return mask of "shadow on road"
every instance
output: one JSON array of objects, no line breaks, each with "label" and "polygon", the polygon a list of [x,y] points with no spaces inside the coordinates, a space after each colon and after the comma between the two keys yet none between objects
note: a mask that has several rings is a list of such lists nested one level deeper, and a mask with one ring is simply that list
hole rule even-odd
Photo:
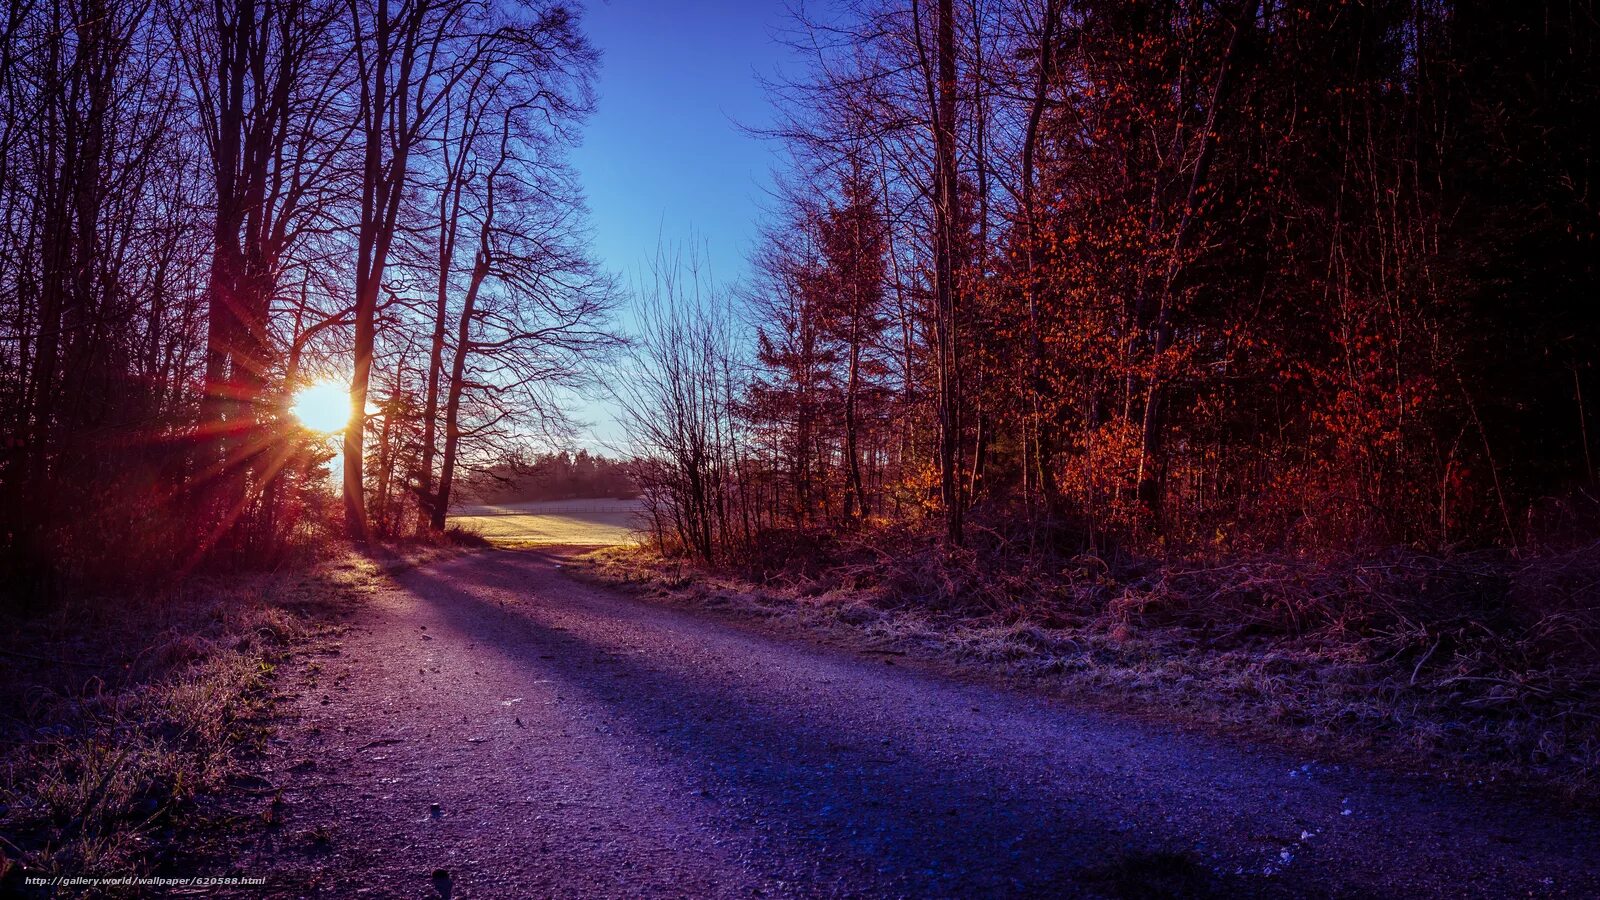
[{"label": "shadow on road", "polygon": [[[556,682],[564,696],[582,697],[623,722],[624,730],[647,736],[701,796],[717,828],[743,835],[758,850],[768,871],[785,880],[912,895],[992,894],[1134,896],[1271,896],[1284,890],[1282,883],[1213,874],[1192,851],[1137,828],[1126,810],[1095,808],[1096,792],[1079,792],[1061,779],[1007,759],[981,758],[986,746],[939,746],[940,734],[907,732],[905,710],[849,708],[843,698],[825,696],[837,660],[813,669],[805,651],[767,643],[774,653],[794,653],[802,664],[782,670],[789,683],[757,684],[739,660],[700,649],[689,654],[637,617],[661,614],[567,579],[554,569],[561,552],[485,553],[462,572],[411,571],[399,579],[410,592],[471,639]],[[474,586],[540,598],[509,607],[485,598]],[[845,663],[859,668],[843,673],[869,682],[892,677],[866,663]]]}]

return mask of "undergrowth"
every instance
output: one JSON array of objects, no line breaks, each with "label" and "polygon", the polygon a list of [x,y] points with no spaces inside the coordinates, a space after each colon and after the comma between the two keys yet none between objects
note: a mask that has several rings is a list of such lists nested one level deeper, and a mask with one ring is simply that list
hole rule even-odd
[{"label": "undergrowth", "polygon": [[267,737],[275,667],[308,642],[332,630],[331,615],[372,588],[374,574],[456,551],[446,547],[402,545],[315,561],[285,572],[198,578],[156,595],[86,599],[60,606],[47,614],[0,618],[0,894],[20,887],[25,874],[113,877],[181,872],[192,854],[191,841],[206,824],[202,808],[207,798],[227,789],[249,790],[249,761]]},{"label": "undergrowth", "polygon": [[1226,560],[1051,558],[997,541],[952,553],[909,534],[881,533],[865,538],[806,538],[778,546],[771,536],[734,566],[715,571],[641,549],[612,549],[589,557],[590,570],[603,581],[632,583],[680,602],[789,617],[809,626],[846,627],[878,649],[939,654],[1009,673],[1056,678],[1080,696],[1287,740],[1309,751],[1341,750],[1468,781],[1508,779],[1551,787],[1567,797],[1592,801],[1600,780],[1600,544],[1519,559],[1506,554],[1430,555],[1403,549],[1336,559],[1263,554]]}]

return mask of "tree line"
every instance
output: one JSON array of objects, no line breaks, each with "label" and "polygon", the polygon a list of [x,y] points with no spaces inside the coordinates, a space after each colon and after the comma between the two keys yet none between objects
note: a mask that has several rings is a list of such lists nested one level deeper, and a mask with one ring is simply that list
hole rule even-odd
[{"label": "tree line", "polygon": [[576,499],[630,499],[636,495],[632,472],[633,463],[580,449],[576,452],[564,451],[527,455],[517,454],[508,459],[482,467],[463,485],[462,496],[487,504],[499,504]]},{"label": "tree line", "polygon": [[645,498],[667,545],[710,559],[731,559],[769,532],[907,527],[956,546],[982,539],[1074,552],[1130,546],[1192,552],[1270,549],[1522,547],[1596,534],[1595,448],[1588,402],[1597,395],[1599,219],[1595,202],[1600,20],[1589,1],[1365,0],[858,0],[813,16],[802,11],[785,35],[808,64],[799,76],[770,84],[779,123],[768,131],[790,160],[751,283],[718,291],[683,262],[658,266],[633,377],[619,399],[647,460],[640,469]]},{"label": "tree line", "polygon": [[[616,344],[606,325],[615,290],[587,255],[582,197],[566,158],[593,103],[597,57],[571,8],[554,0],[17,0],[0,17],[0,377],[0,550],[14,583],[46,590],[63,579],[160,575],[207,563],[270,560],[303,535],[341,530],[360,540],[439,529],[462,473],[535,432],[559,435],[566,424],[556,397],[583,378],[586,361]],[[351,412],[337,457],[287,413],[298,390],[324,379],[349,385]],[[342,467],[342,509],[327,509],[331,467]]]}]

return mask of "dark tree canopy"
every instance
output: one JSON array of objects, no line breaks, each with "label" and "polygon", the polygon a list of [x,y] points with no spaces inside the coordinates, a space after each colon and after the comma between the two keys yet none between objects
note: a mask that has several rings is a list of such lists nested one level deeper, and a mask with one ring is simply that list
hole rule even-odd
[{"label": "dark tree canopy", "polygon": [[[736,553],[765,529],[855,526],[863,514],[882,525],[935,526],[958,545],[967,520],[1064,551],[1127,546],[1169,550],[1526,547],[1593,536],[1598,521],[1592,401],[1600,390],[1596,183],[1597,19],[1593,2],[1466,3],[1447,0],[1136,0],[871,0],[793,27],[795,47],[813,60],[809,72],[772,87],[780,120],[771,137],[790,154],[782,206],[755,261],[758,275],[731,303],[752,336],[728,343],[727,418],[714,461],[680,429],[654,434],[662,502],[681,509],[712,484],[722,553]],[[713,373],[657,384],[655,418]]]}]

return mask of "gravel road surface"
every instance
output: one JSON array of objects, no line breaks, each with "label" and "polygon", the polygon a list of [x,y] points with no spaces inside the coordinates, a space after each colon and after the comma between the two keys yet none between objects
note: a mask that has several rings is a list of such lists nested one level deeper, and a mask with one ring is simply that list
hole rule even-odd
[{"label": "gravel road surface", "polygon": [[298,667],[288,683],[296,694],[262,776],[283,788],[275,826],[239,867],[270,876],[279,895],[457,897],[1502,896],[1600,897],[1600,823],[1593,817],[1488,796],[1482,790],[1314,763],[1285,753],[1094,711],[910,660],[822,646],[700,612],[663,607],[568,577],[563,550],[478,552],[399,574],[357,614],[339,649]]}]

